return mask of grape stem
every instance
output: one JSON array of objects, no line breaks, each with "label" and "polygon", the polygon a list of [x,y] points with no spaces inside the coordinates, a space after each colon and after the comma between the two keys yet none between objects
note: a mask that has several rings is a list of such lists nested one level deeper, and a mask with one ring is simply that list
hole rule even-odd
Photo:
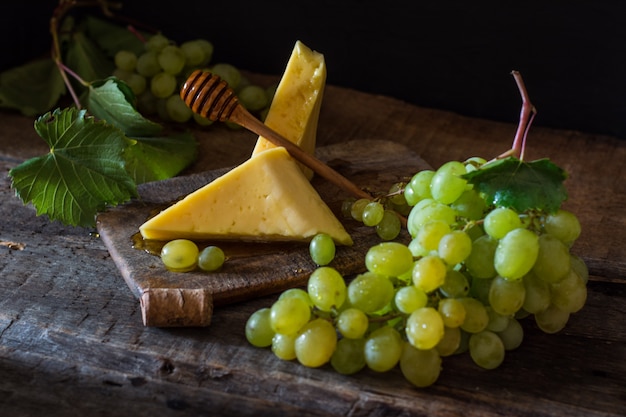
[{"label": "grape stem", "polygon": [[537,111],[535,107],[531,102],[523,79],[519,71],[514,70],[510,73],[513,75],[522,99],[522,106],[518,126],[513,143],[512,148],[496,157],[495,159],[502,159],[510,156],[514,156],[523,161],[527,136],[531,125],[536,115]]}]

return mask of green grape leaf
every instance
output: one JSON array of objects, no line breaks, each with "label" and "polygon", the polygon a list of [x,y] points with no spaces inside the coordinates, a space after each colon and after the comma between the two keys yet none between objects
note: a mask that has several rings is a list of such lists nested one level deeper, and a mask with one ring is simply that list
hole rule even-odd
[{"label": "green grape leaf", "polygon": [[187,133],[176,134],[165,137],[152,137],[134,138],[133,143],[125,149],[124,156],[126,163],[126,168],[137,184],[170,178],[178,174],[197,157],[197,142],[191,134]]},{"label": "green grape leaf", "polygon": [[79,30],[72,33],[71,38],[67,43],[67,50],[64,60],[66,66],[70,68],[84,80],[88,82],[103,79],[113,73],[115,66],[113,60],[103,51],[83,32]]},{"label": "green grape leaf", "polygon": [[126,146],[127,140],[122,132],[113,126],[86,116],[86,111],[70,108],[47,113],[35,120],[35,130],[51,148],[48,154],[30,159],[9,171],[12,181],[12,186],[25,204],[32,203],[39,215],[45,214],[52,220],[58,220],[67,225],[91,227],[95,225],[95,216],[108,205],[114,205],[122,203],[137,195],[136,185],[126,170],[122,153]]},{"label": "green grape leaf", "polygon": [[463,177],[486,197],[487,202],[496,206],[509,207],[521,212],[531,209],[540,209],[550,212],[556,211],[567,198],[567,193],[563,183],[567,177],[567,173],[562,169],[547,159],[541,159],[530,162],[525,162],[513,157],[509,157],[486,164],[480,169],[467,173]]},{"label": "green grape leaf", "polygon": [[132,103],[134,99],[134,95],[126,83],[114,77],[107,77],[106,79],[93,82],[89,88],[89,93],[87,101],[87,107],[92,115],[100,119],[104,120],[120,129],[128,136],[153,136],[161,133],[162,129],[161,125],[146,118],[138,112]]},{"label": "green grape leaf", "polygon": [[26,116],[30,117],[42,114],[52,109],[59,99],[66,91],[65,85],[55,62],[51,59],[40,59],[5,71],[0,74],[0,107],[17,110]]},{"label": "green grape leaf", "polygon": [[89,38],[94,40],[98,47],[110,56],[113,57],[116,52],[120,50],[128,50],[133,52],[139,56],[143,52],[145,52],[145,47],[143,42],[139,36],[146,38],[148,34],[138,30],[139,37],[128,29],[117,24],[95,17],[91,15],[86,15],[82,22],[84,32]]}]

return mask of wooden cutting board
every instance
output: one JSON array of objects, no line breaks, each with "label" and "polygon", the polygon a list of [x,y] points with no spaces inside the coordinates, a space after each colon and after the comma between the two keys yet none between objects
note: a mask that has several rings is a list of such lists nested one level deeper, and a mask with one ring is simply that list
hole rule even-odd
[{"label": "wooden cutting board", "polygon": [[[310,258],[307,243],[272,243],[206,242],[222,247],[228,260],[218,272],[196,272],[176,273],[167,270],[155,254],[155,246],[147,251],[138,233],[138,228],[152,214],[225,173],[227,168],[140,185],[139,198],[131,203],[113,208],[99,215],[97,223],[100,235],[127,284],[140,302],[144,325],[161,327],[184,326],[209,326],[214,307],[283,291],[289,288],[305,286],[309,275],[317,267]],[[415,172],[430,168],[426,162],[403,145],[387,141],[361,140],[332,145],[317,150],[317,156],[359,186],[374,194],[387,192],[393,183],[409,179]],[[320,195],[342,222],[356,244],[350,247],[338,247],[335,259],[329,264],[347,277],[365,271],[364,256],[368,248],[380,241],[372,228],[342,217],[340,211],[341,203],[350,196],[324,179],[315,177],[312,183]],[[397,240],[408,241],[408,235],[404,232]]]}]

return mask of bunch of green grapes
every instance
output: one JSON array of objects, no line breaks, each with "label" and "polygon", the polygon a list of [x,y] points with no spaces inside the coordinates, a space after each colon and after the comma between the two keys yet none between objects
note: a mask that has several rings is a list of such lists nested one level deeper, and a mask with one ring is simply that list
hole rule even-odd
[{"label": "bunch of green grapes", "polygon": [[[538,328],[547,333],[554,333],[564,328],[571,314],[579,311],[586,302],[588,271],[584,262],[569,250],[581,232],[580,223],[574,214],[561,208],[553,214],[534,209],[520,214],[509,208],[492,206],[461,176],[483,164],[484,160],[473,158],[465,162],[449,162],[434,170],[426,170],[415,174],[400,193],[389,191],[397,207],[409,206],[406,225],[410,238],[406,244],[396,241],[383,241],[371,247],[365,255],[366,271],[349,280],[331,266],[335,248],[324,238],[311,247],[311,255],[318,266],[310,276],[307,287],[287,290],[269,307],[258,310],[250,316],[245,329],[247,340],[254,346],[269,347],[278,358],[297,361],[307,367],[318,367],[328,363],[340,374],[354,374],[365,367],[381,373],[398,367],[409,382],[418,387],[428,386],[438,380],[444,357],[466,353],[482,369],[495,369],[503,363],[506,352],[517,348],[522,342],[524,334],[520,320],[533,317]],[[355,200],[345,205],[351,216],[375,227],[381,222],[380,208],[371,202]],[[405,204],[394,196],[402,195]]]},{"label": "bunch of green grapes", "polygon": [[[219,76],[237,93],[240,103],[252,113],[261,118],[266,114],[273,95],[273,87],[265,88],[253,84],[233,65],[226,63],[211,63],[214,48],[212,43],[205,39],[196,39],[177,44],[162,34],[155,34],[146,40],[144,51],[140,54],[127,50],[118,50],[114,57],[116,69],[112,75],[125,82],[131,88],[137,99],[137,109],[146,116],[156,115],[162,120],[180,123],[185,123],[191,120],[204,127],[212,124],[210,120],[192,112],[179,96],[180,89],[190,73],[197,69],[207,69]],[[226,124],[232,128],[239,127],[231,123]]]}]

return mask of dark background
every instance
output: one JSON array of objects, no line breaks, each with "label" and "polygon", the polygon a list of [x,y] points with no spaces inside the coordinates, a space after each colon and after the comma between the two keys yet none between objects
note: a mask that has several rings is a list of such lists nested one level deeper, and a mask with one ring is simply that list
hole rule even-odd
[{"label": "dark background", "polygon": [[[214,61],[228,62],[248,71],[281,75],[296,39],[324,54],[328,70],[327,83],[393,97],[422,106],[448,110],[470,116],[517,123],[521,100],[510,71],[515,69],[522,73],[532,100],[538,109],[535,125],[613,135],[626,140],[626,2],[601,0],[543,1],[483,1],[443,0],[420,1],[318,0],[314,2],[298,2],[294,0],[263,1],[200,1],[178,0],[164,3],[156,2],[125,1],[120,13],[162,30],[164,34],[180,42],[200,37],[210,40],[215,46]],[[57,0],[4,3],[2,13],[0,71],[47,52],[50,40],[47,24]]]}]

